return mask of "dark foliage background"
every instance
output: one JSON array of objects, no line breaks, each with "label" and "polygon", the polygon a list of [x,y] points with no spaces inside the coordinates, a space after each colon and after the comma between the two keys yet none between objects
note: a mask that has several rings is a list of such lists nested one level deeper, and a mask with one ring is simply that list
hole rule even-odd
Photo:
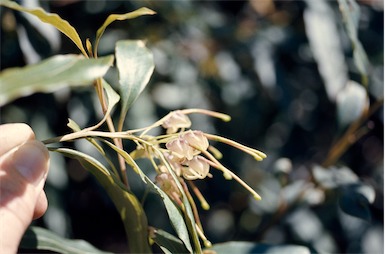
[{"label": "dark foliage background", "polygon": [[[232,115],[232,122],[226,123],[202,117],[194,117],[194,128],[222,135],[259,149],[268,154],[268,160],[256,162],[240,152],[218,144],[219,148],[225,156],[223,162],[260,193],[264,200],[256,202],[234,181],[224,181],[221,175],[213,172],[214,177],[197,183],[211,207],[210,211],[201,211],[201,216],[207,236],[213,243],[236,240],[282,244],[297,244],[309,246],[314,252],[346,253],[383,253],[383,107],[376,111],[363,126],[364,134],[337,160],[324,167],[329,151],[347,129],[344,118],[356,109],[352,103],[340,113],[335,97],[328,92],[331,80],[350,79],[360,83],[361,77],[353,61],[353,51],[336,1],[317,1],[321,6],[313,6],[311,1],[93,1],[40,1],[43,7],[69,21],[79,31],[81,38],[93,39],[97,29],[110,13],[123,13],[145,6],[157,11],[157,15],[141,17],[134,20],[114,23],[108,28],[99,48],[100,55],[113,54],[116,40],[125,39],[144,39],[154,54],[156,68],[149,85],[130,111],[126,128],[142,127],[151,123],[171,110],[192,107],[207,108]],[[52,155],[51,170],[46,188],[50,205],[46,215],[36,223],[67,237],[84,239],[104,250],[120,252],[125,250],[124,231],[119,218],[112,205],[94,179],[75,162]],[[101,113],[91,89],[62,90],[53,94],[37,94],[17,100],[1,108],[1,122],[25,122],[33,126],[39,140],[69,132],[66,126],[68,116],[84,127],[96,123]],[[1,69],[24,65],[55,54],[79,53],[74,45],[62,35],[51,31],[45,34],[35,29],[41,25],[33,24],[20,14],[1,9],[2,24],[1,35]],[[383,1],[358,1],[361,12],[358,34],[371,63],[368,91],[371,105],[383,98]],[[322,46],[337,41],[334,50],[323,54],[336,75],[325,77],[319,69],[321,59],[314,53],[317,48],[308,37],[319,29],[308,22],[316,14],[310,10],[322,10],[323,20],[320,24],[327,24],[337,32],[318,37]],[[161,203],[155,196],[150,195],[145,205],[150,224],[172,232]],[[131,175],[132,183],[140,198],[145,190]],[[70,144],[91,154],[95,153],[81,141]],[[367,203],[366,194],[375,191],[375,198],[372,203]],[[111,70],[108,76],[113,83],[115,71]],[[343,67],[335,59],[342,56]],[[359,192],[355,186],[363,187],[364,191]]]}]

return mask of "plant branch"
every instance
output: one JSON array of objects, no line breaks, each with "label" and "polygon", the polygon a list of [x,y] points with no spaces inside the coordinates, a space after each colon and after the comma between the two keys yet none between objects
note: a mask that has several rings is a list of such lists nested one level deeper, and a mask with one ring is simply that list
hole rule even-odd
[{"label": "plant branch", "polygon": [[360,130],[361,126],[368,120],[370,116],[374,114],[383,104],[383,98],[374,103],[370,108],[361,115],[361,117],[351,124],[342,137],[333,145],[328,154],[326,159],[322,164],[323,167],[327,168],[332,165],[347,151],[349,147],[353,144],[367,132]]}]

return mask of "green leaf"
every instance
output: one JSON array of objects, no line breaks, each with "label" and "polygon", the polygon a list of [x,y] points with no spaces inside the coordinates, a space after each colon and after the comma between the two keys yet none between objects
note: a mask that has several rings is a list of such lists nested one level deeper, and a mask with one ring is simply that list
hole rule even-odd
[{"label": "green leaf", "polygon": [[112,200],[122,219],[126,232],[129,244],[130,252],[133,253],[147,253],[151,252],[148,242],[147,219],[140,203],[133,193],[128,191],[123,184],[102,165],[99,161],[88,155],[75,150],[64,148],[50,148],[50,150],[61,153],[68,157],[78,160],[87,170],[93,174]]},{"label": "green leaf", "polygon": [[306,247],[297,245],[278,245],[264,244],[249,242],[227,242],[213,245],[209,250],[213,250],[218,253],[223,254],[229,253],[230,254],[236,253],[239,254],[251,254],[255,253],[266,254],[293,254],[291,253],[300,254],[311,254],[310,250]]},{"label": "green leaf", "polygon": [[350,215],[369,221],[371,220],[371,216],[370,205],[374,202],[375,198],[375,192],[372,186],[366,185],[362,183],[357,183],[353,184],[350,184],[342,187],[342,194],[339,200],[339,204],[342,210],[346,213]]},{"label": "green leaf", "polygon": [[369,106],[369,99],[366,90],[361,85],[354,81],[350,80],[343,89],[338,93],[336,101],[337,107],[338,123],[339,121],[340,126],[344,128],[359,118],[365,111]]},{"label": "green leaf", "polygon": [[145,7],[143,7],[139,9],[132,12],[127,13],[123,14],[110,14],[101,27],[97,30],[95,44],[95,55],[97,55],[97,48],[102,35],[107,27],[109,25],[113,22],[117,20],[121,20],[120,21],[124,20],[133,19],[140,16],[147,15],[152,15],[156,13],[152,10]]},{"label": "green leaf", "polygon": [[306,32],[313,55],[318,67],[319,72],[324,82],[325,88],[329,98],[334,101],[337,94],[345,85],[348,76],[343,47],[340,41],[340,31],[338,31],[337,22],[334,16],[334,11],[330,6],[329,1],[322,1],[306,0],[307,6],[303,16],[305,24]]},{"label": "green leaf", "polygon": [[153,239],[160,247],[165,253],[190,253],[185,247],[182,241],[171,234],[167,232],[160,229],[156,229],[154,233],[156,235]]},{"label": "green leaf", "polygon": [[104,122],[111,113],[111,112],[115,105],[119,102],[120,98],[119,94],[113,90],[113,89],[103,78],[102,80],[102,84],[107,96],[107,101],[108,105],[107,106],[107,110],[103,119],[101,122]]},{"label": "green leaf", "polygon": [[59,15],[55,14],[49,13],[40,8],[33,9],[29,9],[19,5],[16,2],[7,0],[1,0],[0,5],[2,5],[12,9],[28,13],[33,15],[40,19],[41,21],[52,25],[64,34],[75,43],[78,48],[79,48],[83,55],[88,56],[85,50],[82,42],[77,32],[67,21],[62,19]]},{"label": "green leaf", "polygon": [[327,189],[331,189],[335,188],[349,184],[356,183],[359,181],[359,177],[348,167],[342,167],[338,168],[333,166],[328,168],[325,168],[319,165],[314,165],[312,168],[312,175],[316,182],[322,187]]},{"label": "green leaf", "polygon": [[66,254],[66,253],[71,254],[98,253],[110,253],[99,250],[87,242],[83,240],[72,240],[63,238],[48,230],[43,228],[33,226],[28,228],[23,237],[20,244],[19,248],[26,250],[43,250]]},{"label": "green leaf", "polygon": [[[167,212],[171,223],[179,237],[183,242],[188,250],[192,253],[192,248],[189,237],[189,232],[183,217],[180,211],[174,203],[162,189],[161,189],[148,178],[132,158],[127,152],[119,148],[110,142],[104,140],[104,142],[121,155],[125,159],[126,163],[132,167],[140,176],[145,183],[162,198]],[[187,206],[191,208],[189,204],[184,204]]]},{"label": "green leaf", "polygon": [[150,50],[146,48],[145,43],[139,40],[125,40],[123,41],[118,41],[116,45],[116,62],[119,73],[120,89],[122,108],[118,126],[118,131],[122,130],[124,119],[129,108],[138,97],[149,81],[154,69],[154,63],[153,56]]},{"label": "green leaf", "polygon": [[108,56],[97,59],[87,59],[80,55],[71,55],[59,55],[46,59],[39,63],[20,68],[9,68],[0,73],[0,106],[9,102],[10,101],[22,96],[26,96],[36,92],[52,92],[67,86],[82,86],[89,85],[92,81],[105,75],[105,74],[113,62],[113,56]]},{"label": "green leaf", "polygon": [[81,130],[81,129],[77,123],[73,120],[69,118],[68,117],[68,122],[67,126],[72,130],[75,132],[77,132]]},{"label": "green leaf", "polygon": [[366,53],[361,43],[358,38],[358,30],[360,15],[360,10],[358,5],[355,0],[338,0],[340,10],[343,16],[346,30],[351,41],[353,46],[353,57],[355,64],[363,78],[363,85],[366,86],[368,85],[367,81],[368,71],[370,64]]}]

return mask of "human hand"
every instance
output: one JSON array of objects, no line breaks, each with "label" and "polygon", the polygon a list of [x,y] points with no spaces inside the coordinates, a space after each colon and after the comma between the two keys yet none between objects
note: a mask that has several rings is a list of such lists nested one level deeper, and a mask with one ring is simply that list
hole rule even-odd
[{"label": "human hand", "polygon": [[21,239],[25,231],[32,221],[34,219],[41,217],[45,212],[48,205],[46,196],[43,189],[49,166],[49,155],[48,151],[42,143],[36,140],[34,133],[28,125],[18,123],[0,125],[0,253],[16,253]]}]

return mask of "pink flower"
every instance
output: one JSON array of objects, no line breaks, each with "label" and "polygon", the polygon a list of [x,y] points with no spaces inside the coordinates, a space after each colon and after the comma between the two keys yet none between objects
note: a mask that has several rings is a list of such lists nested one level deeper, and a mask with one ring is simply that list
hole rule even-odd
[{"label": "pink flower", "polygon": [[187,160],[191,160],[193,158],[195,151],[193,147],[191,147],[187,141],[181,138],[176,138],[166,143],[166,146],[168,150],[172,151],[172,155],[173,155],[179,159],[179,161],[183,161],[186,157]]},{"label": "pink flower", "polygon": [[202,131],[190,131],[192,130],[189,131],[184,133],[181,137],[183,139],[187,141],[189,145],[196,149],[200,151],[206,151],[209,146],[209,144],[208,139],[204,135]]},{"label": "pink flower", "polygon": [[182,173],[184,178],[188,180],[203,179],[208,175],[210,166],[209,165],[205,158],[201,156],[196,156],[191,160],[188,161],[184,164],[187,166],[182,167]]},{"label": "pink flower", "polygon": [[171,113],[169,117],[168,116],[162,125],[162,127],[163,127],[167,129],[167,134],[177,133],[175,132],[177,132],[179,128],[188,128],[191,126],[191,122],[189,118],[184,114],[183,114],[179,111],[175,111]]},{"label": "pink flower", "polygon": [[[181,176],[181,168],[182,166],[180,164],[181,159],[171,154],[164,154],[165,157],[171,167],[176,174],[177,176]],[[161,167],[162,171],[161,169],[162,172],[167,172],[167,170],[165,165],[162,165]]]},{"label": "pink flower", "polygon": [[161,173],[157,175],[155,179],[160,188],[167,193],[171,195],[175,194],[177,195],[179,191],[172,177],[169,173]]}]

